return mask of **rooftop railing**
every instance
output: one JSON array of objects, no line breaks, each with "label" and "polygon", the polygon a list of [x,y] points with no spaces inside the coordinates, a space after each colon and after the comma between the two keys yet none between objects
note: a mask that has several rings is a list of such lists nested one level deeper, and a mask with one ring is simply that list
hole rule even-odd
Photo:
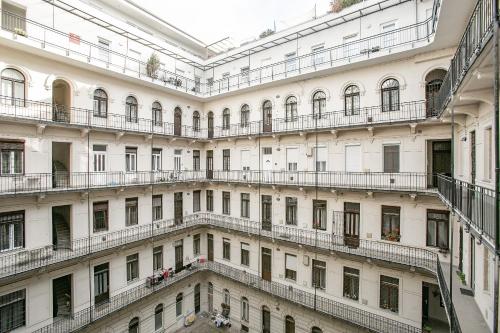
[{"label": "rooftop railing", "polygon": [[463,80],[493,35],[494,18],[496,14],[494,11],[494,0],[478,0],[476,5],[469,20],[466,28],[455,53],[436,99],[436,106],[440,115],[444,112],[453,95],[460,86]]}]

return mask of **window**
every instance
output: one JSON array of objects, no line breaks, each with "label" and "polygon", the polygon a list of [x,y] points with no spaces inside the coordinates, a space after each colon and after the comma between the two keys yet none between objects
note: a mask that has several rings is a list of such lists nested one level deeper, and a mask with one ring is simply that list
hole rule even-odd
[{"label": "window", "polygon": [[399,309],[399,279],[382,275],[380,277],[380,308],[389,310],[393,312],[398,313]]},{"label": "window", "polygon": [[316,287],[321,289],[325,289],[326,287],[326,262],[313,259],[312,262],[312,277],[313,287]]},{"label": "window", "polygon": [[107,117],[108,103],[108,97],[106,92],[102,89],[97,89],[94,91],[93,100],[93,113],[94,117],[98,117],[105,118]]},{"label": "window", "polygon": [[138,223],[138,198],[126,198],[125,202],[126,226],[130,226],[139,224]]},{"label": "window", "polygon": [[162,195],[153,195],[152,198],[152,213],[153,221],[157,221],[162,219],[163,215],[162,199]]},{"label": "window", "polygon": [[325,200],[313,200],[313,228],[315,229],[326,230],[327,224],[327,205]]},{"label": "window", "polygon": [[320,328],[316,327],[312,327],[311,329],[311,333],[323,333],[323,332]]},{"label": "window", "polygon": [[105,172],[106,170],[106,154],[107,146],[105,145],[93,145],[93,166],[94,164],[93,171],[96,172]]},{"label": "window", "polygon": [[228,305],[229,306],[230,306],[231,300],[230,293],[228,289],[224,289],[223,292],[223,298],[224,304]]},{"label": "window", "polygon": [[223,238],[223,259],[230,260],[230,240],[226,238]]},{"label": "window", "polygon": [[229,87],[230,73],[231,72],[227,72],[222,74],[221,84],[221,88],[227,88]]},{"label": "window", "polygon": [[1,175],[7,175],[22,174],[24,171],[24,142],[8,141],[0,141],[0,155]]},{"label": "window", "polygon": [[201,84],[201,77],[197,76],[194,77],[195,84],[194,91],[197,93],[199,93],[201,89],[200,90]]},{"label": "window", "polygon": [[163,246],[158,246],[153,248],[153,270],[159,270],[163,269]]},{"label": "window", "polygon": [[247,298],[246,297],[242,297],[241,304],[241,319],[246,322],[250,321],[249,320],[249,302]]},{"label": "window", "polygon": [[193,192],[193,212],[199,212],[201,209],[201,192],[200,190],[196,190],[194,191]]},{"label": "window", "polygon": [[484,165],[484,176],[486,180],[492,180],[493,178],[493,159],[494,153],[492,149],[492,128],[490,127],[485,129],[484,136],[484,154],[485,158]]},{"label": "window", "polygon": [[343,296],[350,299],[355,300],[359,300],[359,271],[360,270],[348,267],[344,267],[343,279]]},{"label": "window", "polygon": [[250,155],[250,150],[241,150],[241,156],[240,160],[241,166],[241,170],[245,171],[249,171],[250,169],[251,158]]},{"label": "window", "polygon": [[2,11],[2,29],[14,32],[18,29],[26,33],[26,11],[25,7],[18,6],[13,3],[5,1],[1,1]]},{"label": "window", "polygon": [[287,171],[295,172],[298,170],[299,150],[297,147],[287,147],[286,150],[286,165]]},{"label": "window", "polygon": [[132,281],[138,278],[139,274],[139,258],[138,254],[134,254],[126,257],[127,278],[128,282]]},{"label": "window", "polygon": [[200,250],[201,246],[200,239],[200,234],[196,234],[194,235],[193,236],[193,255],[196,256],[200,255]]},{"label": "window", "polygon": [[126,167],[126,172],[136,172],[137,170],[137,148],[133,147],[126,147],[125,157]]},{"label": "window", "polygon": [[297,225],[297,198],[293,197],[286,197],[286,224],[289,225]]},{"label": "window", "polygon": [[154,317],[155,325],[155,330],[159,330],[163,328],[163,308],[164,308],[163,304],[158,304],[155,308],[155,313]]},{"label": "window", "polygon": [[360,113],[360,92],[359,88],[355,85],[350,85],[345,89],[344,94],[344,101],[345,115],[348,116],[355,115],[359,115]]},{"label": "window", "polygon": [[250,245],[242,242],[241,245],[241,265],[248,266],[249,266],[250,262]]},{"label": "window", "polygon": [[96,305],[105,302],[109,301],[109,263],[103,263],[105,264],[98,265],[94,267],[94,301]]},{"label": "window", "polygon": [[99,55],[99,59],[105,62],[105,63],[109,63],[110,59],[110,41],[107,40],[102,38],[98,38]]},{"label": "window", "polygon": [[386,48],[390,47],[395,45],[397,41],[396,38],[396,33],[394,32],[390,32],[396,29],[396,22],[388,22],[390,23],[385,23],[381,25],[381,30],[383,34],[382,37],[382,46]]},{"label": "window", "polygon": [[196,171],[200,171],[201,166],[200,157],[200,150],[193,150],[193,170]]},{"label": "window", "polygon": [[449,221],[449,216],[447,211],[443,211],[427,210],[427,236],[426,245],[443,249],[448,249],[449,243],[448,239]]},{"label": "window", "polygon": [[139,319],[138,317],[134,317],[129,323],[128,329],[128,333],[139,333]]},{"label": "window", "polygon": [[250,69],[247,65],[246,67],[241,68],[240,77],[241,75],[241,82],[242,84],[249,83],[249,75]]},{"label": "window", "polygon": [[285,321],[285,333],[295,333],[295,322],[292,316],[286,316]]},{"label": "window", "polygon": [[312,65],[314,66],[323,64],[325,61],[324,56],[325,54],[324,49],[324,45],[316,45],[311,48],[312,58]]},{"label": "window", "polygon": [[0,332],[4,333],[12,331],[18,328],[26,325],[26,293],[25,288],[11,293],[0,296]]},{"label": "window", "polygon": [[206,190],[206,207],[207,211],[212,212],[213,212],[213,190]]},{"label": "window", "polygon": [[193,117],[192,121],[193,125],[193,131],[198,132],[199,132],[201,127],[200,114],[198,111],[194,111],[193,113]]},{"label": "window", "polygon": [[297,110],[297,100],[295,96],[290,96],[286,99],[285,108],[285,120],[286,122],[295,121],[298,119]]},{"label": "window", "polygon": [[296,255],[289,254],[285,254],[285,278],[291,280],[296,281],[297,277],[297,259]]},{"label": "window", "polygon": [[382,239],[386,240],[399,242],[401,237],[400,232],[400,207],[388,206],[382,206]]},{"label": "window", "polygon": [[249,106],[246,104],[245,104],[241,107],[240,116],[240,126],[243,127],[248,127],[249,123],[249,119],[250,111]]},{"label": "window", "polygon": [[182,165],[182,150],[180,149],[175,149],[174,152],[174,170],[177,171],[181,171]]},{"label": "window", "polygon": [[400,159],[399,157],[400,153],[400,149],[399,145],[384,145],[383,148],[383,162],[384,172],[387,173],[396,173],[400,172],[400,167],[399,163]]},{"label": "window", "polygon": [[226,215],[230,215],[230,192],[222,192],[222,213]]},{"label": "window", "polygon": [[322,91],[318,91],[314,93],[313,98],[313,116],[320,118],[325,111],[326,107],[326,94]]},{"label": "window", "polygon": [[394,79],[388,79],[383,82],[381,87],[382,101],[382,111],[384,112],[391,111],[395,111],[399,110],[399,82]]},{"label": "window", "polygon": [[213,284],[210,282],[208,282],[207,294],[208,302],[208,312],[212,312],[213,310]]},{"label": "window", "polygon": [[230,171],[230,149],[223,149],[223,171]]},{"label": "window", "polygon": [[93,232],[97,232],[104,231],[108,230],[108,203],[109,202],[106,201],[102,202],[94,202],[93,205]]},{"label": "window", "polygon": [[315,147],[314,151],[315,155],[315,167],[317,172],[325,172],[326,170],[328,153],[327,151],[327,147],[322,146],[320,147]]},{"label": "window", "polygon": [[285,61],[286,71],[289,72],[295,71],[297,68],[297,61],[296,54],[297,53],[293,52],[285,55]]},{"label": "window", "polygon": [[176,297],[176,315],[177,317],[182,315],[182,307],[183,295],[182,293],[178,293]]},{"label": "window", "polygon": [[128,96],[126,99],[126,109],[125,107],[126,115],[126,121],[128,122],[137,123],[138,121],[138,105],[137,100],[136,98],[132,96]]},{"label": "window", "polygon": [[250,194],[248,193],[241,193],[241,217],[244,218],[249,218],[250,216]]},{"label": "window", "polygon": [[358,55],[360,52],[359,48],[359,44],[360,43],[356,42],[357,37],[357,34],[351,34],[353,35],[345,36],[343,38],[343,57],[345,58],[349,58]]},{"label": "window", "polygon": [[223,111],[222,118],[222,129],[224,130],[228,130],[230,127],[230,110],[227,108],[226,107]]},{"label": "window", "polygon": [[160,103],[156,101],[152,104],[152,111],[153,125],[156,126],[161,126],[163,125],[162,118],[162,107]]},{"label": "window", "polygon": [[17,106],[25,106],[25,77],[20,71],[10,68],[2,70],[0,79],[1,83],[1,87],[2,103]]},{"label": "window", "polygon": [[18,211],[12,212],[0,213],[0,252],[5,251],[11,250],[24,247],[24,232],[25,216],[24,211]]},{"label": "window", "polygon": [[152,171],[161,171],[162,169],[162,149],[158,148],[153,148],[152,151]]}]

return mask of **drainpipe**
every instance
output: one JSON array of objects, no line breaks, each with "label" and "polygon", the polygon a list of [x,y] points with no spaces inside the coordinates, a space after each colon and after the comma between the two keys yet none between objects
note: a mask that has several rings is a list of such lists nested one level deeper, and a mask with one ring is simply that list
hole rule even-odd
[{"label": "drainpipe", "polygon": [[[449,283],[450,309],[449,308],[450,328],[450,332],[453,333],[455,324],[454,322],[453,309],[454,309],[452,296],[453,296],[453,271],[454,242],[454,238],[453,234],[454,226],[452,222],[450,230],[450,260]],[[454,147],[455,143],[455,119],[454,108],[452,105],[451,110],[451,143],[452,141],[451,150],[451,155],[452,161],[451,165],[452,185],[451,210],[453,215],[455,215],[454,211],[455,207],[455,196],[456,192],[454,167],[455,159],[455,151]],[[452,85],[452,99],[454,94]],[[453,76],[453,75],[453,71],[449,74]],[[453,77],[451,81],[453,85]]]}]

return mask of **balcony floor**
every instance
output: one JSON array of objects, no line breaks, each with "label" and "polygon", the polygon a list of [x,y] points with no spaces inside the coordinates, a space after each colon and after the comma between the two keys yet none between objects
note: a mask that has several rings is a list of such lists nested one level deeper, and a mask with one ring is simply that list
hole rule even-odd
[{"label": "balcony floor", "polygon": [[175,331],[175,333],[202,333],[200,332],[213,333],[223,332],[232,333],[239,333],[240,331],[239,326],[241,325],[235,323],[229,328],[217,328],[212,320],[208,317],[208,313],[202,312],[197,315],[196,321],[190,326],[181,328]]}]

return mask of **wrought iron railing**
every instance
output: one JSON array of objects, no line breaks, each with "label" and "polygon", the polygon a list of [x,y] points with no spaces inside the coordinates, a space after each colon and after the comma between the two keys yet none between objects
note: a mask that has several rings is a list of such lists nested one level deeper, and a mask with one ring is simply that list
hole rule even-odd
[{"label": "wrought iron railing", "polygon": [[441,115],[447,106],[452,96],[460,86],[464,78],[472,67],[493,34],[494,16],[495,18],[494,7],[495,0],[478,0],[476,5],[471,15],[466,28],[455,53],[436,99],[436,108]]},{"label": "wrought iron railing", "polygon": [[442,175],[438,175],[438,192],[441,198],[469,223],[473,225],[480,233],[488,236],[491,240],[495,240],[495,195],[494,190]]},{"label": "wrought iron railing", "polygon": [[442,265],[438,257],[437,260],[437,269],[436,274],[439,286],[441,292],[442,300],[445,306],[444,307],[449,319],[450,323],[450,332],[457,333],[461,333],[460,323],[453,304],[448,286],[446,283],[446,278],[443,272]]}]

